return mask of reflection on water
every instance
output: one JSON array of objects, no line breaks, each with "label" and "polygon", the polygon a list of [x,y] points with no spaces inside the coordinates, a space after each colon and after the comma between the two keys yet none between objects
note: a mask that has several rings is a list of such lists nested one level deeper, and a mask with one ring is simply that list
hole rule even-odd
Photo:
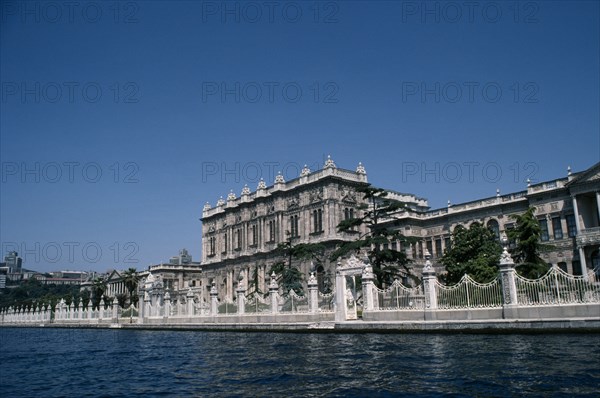
[{"label": "reflection on water", "polygon": [[574,396],[597,396],[600,389],[600,335],[594,334],[502,335],[388,334],[331,334],[196,332],[52,329],[0,329],[0,397],[62,396],[76,397],[117,396],[354,396],[442,395],[465,396]]}]

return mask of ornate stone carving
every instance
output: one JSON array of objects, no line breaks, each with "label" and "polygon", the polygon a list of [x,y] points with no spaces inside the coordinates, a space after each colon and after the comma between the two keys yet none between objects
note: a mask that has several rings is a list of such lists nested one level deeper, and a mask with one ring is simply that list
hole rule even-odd
[{"label": "ornate stone carving", "polygon": [[366,171],[364,167],[360,161],[357,167],[356,172],[358,174],[366,174]]},{"label": "ornate stone carving", "polygon": [[207,201],[203,207],[203,211],[206,211],[211,209],[211,206],[209,202]]},{"label": "ornate stone carving", "polygon": [[332,160],[330,155],[328,155],[328,157],[325,163],[323,168],[325,169],[332,168],[336,168],[336,166],[333,160]]},{"label": "ornate stone carving", "polygon": [[234,192],[232,191],[234,190],[230,190],[230,192],[227,197],[228,202],[229,201],[232,201],[236,199],[236,196]]},{"label": "ornate stone carving", "polygon": [[263,190],[267,188],[266,184],[262,178],[261,178],[258,184],[257,189],[258,190]]},{"label": "ornate stone carving", "polygon": [[323,190],[322,188],[318,188],[309,192],[309,199],[310,203],[312,203],[319,202],[323,200]]},{"label": "ornate stone carving", "polygon": [[275,184],[284,183],[285,183],[285,180],[281,172],[282,171],[279,171],[275,178]]},{"label": "ornate stone carving", "polygon": [[251,192],[248,186],[246,185],[248,184],[245,184],[241,192],[241,195],[249,195]]},{"label": "ornate stone carving", "polygon": [[222,206],[226,203],[225,202],[222,196],[221,196],[217,202],[217,206]]},{"label": "ornate stone carving", "polygon": [[310,170],[306,164],[305,164],[302,170],[301,169],[300,177],[305,177],[309,175],[311,171]]},{"label": "ornate stone carving", "polygon": [[292,197],[288,199],[288,204],[287,202],[288,208],[289,209],[294,209],[299,207],[300,201],[298,197]]}]

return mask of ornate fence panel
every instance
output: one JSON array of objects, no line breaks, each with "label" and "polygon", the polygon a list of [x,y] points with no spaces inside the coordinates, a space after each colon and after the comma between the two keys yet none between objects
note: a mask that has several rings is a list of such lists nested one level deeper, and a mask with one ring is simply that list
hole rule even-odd
[{"label": "ornate fence panel", "polygon": [[395,280],[387,289],[380,289],[375,287],[376,297],[374,301],[376,310],[424,310],[424,297],[422,285],[411,288],[404,286],[399,280]]},{"label": "ornate fence panel", "polygon": [[588,281],[584,276],[574,276],[567,273],[554,265],[545,275],[538,279],[533,280],[525,278],[517,274],[515,278],[517,293],[518,304],[530,306],[591,303],[600,303],[600,284]]},{"label": "ornate fence panel", "polygon": [[279,304],[280,302],[280,312],[289,312],[293,313],[300,312],[309,312],[308,299],[306,295],[300,296],[296,294],[292,288],[288,294],[288,295],[284,297],[280,297]]},{"label": "ornate fence panel", "polygon": [[270,301],[264,298],[260,294],[255,294],[250,296],[246,299],[245,310],[246,313],[258,313],[265,312],[269,313],[271,310]]},{"label": "ornate fence panel", "polygon": [[457,284],[449,286],[442,285],[439,281],[434,282],[437,296],[437,304],[439,309],[482,308],[489,308],[502,307],[503,303],[503,298],[501,288],[501,284],[498,278],[491,282],[486,284],[478,283],[466,274]]},{"label": "ornate fence panel", "polygon": [[318,290],[318,304],[319,312],[334,312],[335,300],[334,296],[334,292],[326,293],[322,293]]},{"label": "ornate fence panel", "polygon": [[221,315],[226,315],[237,314],[237,304],[236,304],[232,301],[225,299],[218,305],[218,314]]}]

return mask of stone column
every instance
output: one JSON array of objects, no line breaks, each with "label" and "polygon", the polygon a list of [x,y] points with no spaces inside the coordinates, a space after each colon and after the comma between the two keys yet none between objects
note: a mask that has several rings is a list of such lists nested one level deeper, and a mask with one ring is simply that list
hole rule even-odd
[{"label": "stone column", "polygon": [[211,315],[215,317],[218,313],[218,293],[215,282],[213,280],[210,292],[211,306]]},{"label": "stone column", "polygon": [[194,306],[194,294],[191,288],[188,288],[188,290],[186,296],[186,303],[187,307],[186,311],[188,317],[192,317],[194,315],[193,313],[194,309],[193,304]]},{"label": "stone column", "polygon": [[119,306],[118,301],[116,297],[114,297],[112,305],[112,314],[113,322],[118,323],[118,314]]},{"label": "stone column", "polygon": [[[146,313],[145,310],[145,305],[144,300],[146,292],[142,289],[138,289],[138,318],[137,323],[142,324],[143,324],[144,320],[144,317],[148,315]],[[143,286],[143,281],[142,280],[139,284]]]},{"label": "stone column", "polygon": [[504,248],[500,260],[499,266],[502,288],[504,316],[506,318],[516,318],[517,316],[516,308],[518,304],[518,299],[515,278],[515,264],[510,254],[507,249],[508,240],[505,234],[503,234],[502,241]]},{"label": "stone column", "polygon": [[346,292],[346,277],[340,272],[341,262],[338,262],[336,269],[335,299],[336,306],[335,311],[335,322],[342,322],[347,320]]},{"label": "stone column", "polygon": [[587,265],[585,255],[585,248],[582,246],[578,246],[578,250],[582,275],[586,281],[588,280],[588,276]]},{"label": "stone column", "polygon": [[[170,293],[167,291],[164,296],[164,310],[163,319],[166,319],[170,317],[171,313],[171,300]],[[133,309],[133,305],[131,309],[132,311]]]},{"label": "stone column", "polygon": [[237,313],[242,316],[245,312],[245,293],[246,291],[243,280],[239,280],[238,286],[236,290],[237,296]]},{"label": "stone column", "polygon": [[98,305],[98,319],[102,319],[104,318],[104,314],[105,302],[103,297],[101,297],[101,299]]},{"label": "stone column", "polygon": [[307,283],[308,287],[308,297],[309,311],[312,313],[318,313],[318,283],[313,271],[311,272]]},{"label": "stone column", "polygon": [[426,251],[425,256],[426,260],[424,268],[422,272],[423,286],[425,302],[425,320],[431,320],[436,319],[435,314],[435,310],[437,310],[437,297],[436,284],[437,278],[434,270],[431,263],[430,259],[430,255],[428,251]]},{"label": "stone column", "polygon": [[596,194],[597,207],[598,215],[598,219],[600,219],[600,191],[597,191]]},{"label": "stone column", "polygon": [[144,308],[143,312],[145,318],[152,316],[152,308],[150,294],[147,290],[144,293]]},{"label": "stone column", "polygon": [[580,233],[581,231],[581,226],[579,218],[579,214],[576,196],[574,196],[576,195],[572,196],[572,200],[574,212],[575,219],[576,225],[577,233]]},{"label": "stone column", "polygon": [[278,291],[279,287],[276,280],[276,276],[274,272],[273,272],[271,276],[271,281],[269,287],[269,293],[271,301],[271,311],[274,315],[278,313]]},{"label": "stone column", "polygon": [[364,306],[363,311],[371,311],[375,310],[374,291],[374,274],[371,265],[367,264],[364,269],[362,275],[363,301]]}]

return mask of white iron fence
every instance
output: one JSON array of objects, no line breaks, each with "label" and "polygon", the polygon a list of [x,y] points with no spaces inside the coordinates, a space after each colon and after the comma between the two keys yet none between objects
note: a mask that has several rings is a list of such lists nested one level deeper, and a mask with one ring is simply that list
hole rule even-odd
[{"label": "white iron fence", "polygon": [[515,282],[517,290],[517,294],[518,304],[528,306],[551,305],[571,304],[596,303],[600,302],[600,284],[587,279],[583,276],[574,276],[567,273],[554,265],[545,275],[538,279],[532,280],[516,275]]}]

